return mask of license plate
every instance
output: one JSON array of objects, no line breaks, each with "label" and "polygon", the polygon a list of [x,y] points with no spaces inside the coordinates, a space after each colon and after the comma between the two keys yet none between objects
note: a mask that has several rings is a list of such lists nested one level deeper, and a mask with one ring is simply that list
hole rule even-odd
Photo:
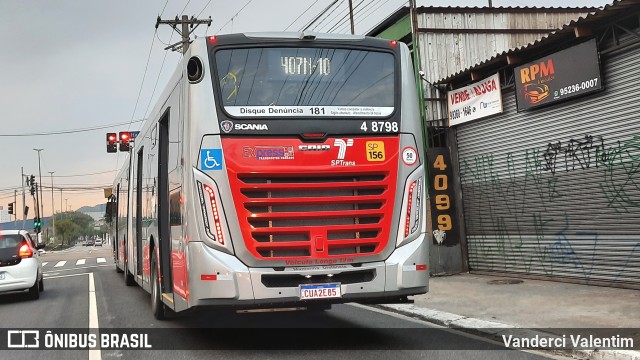
[{"label": "license plate", "polygon": [[4,272],[0,272],[0,280],[4,280],[5,278],[5,274]]},{"label": "license plate", "polygon": [[333,283],[331,284],[314,284],[300,285],[300,300],[311,299],[341,298],[341,288],[339,283]]}]

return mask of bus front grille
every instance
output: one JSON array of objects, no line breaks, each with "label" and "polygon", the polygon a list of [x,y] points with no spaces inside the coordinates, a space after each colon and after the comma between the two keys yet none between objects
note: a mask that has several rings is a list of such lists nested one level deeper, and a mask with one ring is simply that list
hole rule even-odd
[{"label": "bus front grille", "polygon": [[352,174],[308,174],[288,175],[256,173],[237,174],[234,195],[241,197],[235,200],[246,247],[257,259],[276,260],[313,258],[334,258],[341,262],[350,262],[352,257],[377,254],[386,246],[390,231],[391,215],[393,206],[393,178],[386,172]]}]

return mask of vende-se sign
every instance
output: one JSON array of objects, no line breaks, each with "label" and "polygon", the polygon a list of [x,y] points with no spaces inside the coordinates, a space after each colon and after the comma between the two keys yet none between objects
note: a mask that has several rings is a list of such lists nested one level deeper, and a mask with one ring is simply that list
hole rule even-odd
[{"label": "vende-se sign", "polygon": [[591,40],[521,66],[514,69],[517,106],[518,111],[553,103],[598,91],[603,87],[595,38]]},{"label": "vende-se sign", "polygon": [[499,74],[497,72],[495,75],[465,87],[448,92],[448,103],[449,125],[451,126],[502,112],[502,103]]}]

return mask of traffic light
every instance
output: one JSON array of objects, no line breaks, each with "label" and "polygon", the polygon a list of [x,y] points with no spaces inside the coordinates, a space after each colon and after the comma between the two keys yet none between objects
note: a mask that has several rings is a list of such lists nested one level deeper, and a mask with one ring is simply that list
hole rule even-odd
[{"label": "traffic light", "polygon": [[130,148],[131,134],[130,132],[120,132],[119,134],[119,138],[120,142],[119,149],[121,151],[129,151]]},{"label": "traffic light", "polygon": [[8,204],[8,214],[13,215],[14,213],[14,205],[15,203],[13,202]]},{"label": "traffic light", "polygon": [[117,135],[116,133],[108,133],[106,134],[107,144],[107,151],[108,153],[112,153],[117,152],[117,144],[118,140]]},{"label": "traffic light", "polygon": [[41,221],[42,220],[38,217],[37,217],[35,218],[34,219],[34,229],[35,233],[40,233],[42,224]]}]

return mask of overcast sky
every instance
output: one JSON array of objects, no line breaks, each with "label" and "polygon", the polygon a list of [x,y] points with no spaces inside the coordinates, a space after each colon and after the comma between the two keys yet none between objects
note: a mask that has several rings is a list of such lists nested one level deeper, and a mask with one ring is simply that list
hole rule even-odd
[{"label": "overcast sky", "polygon": [[[124,156],[105,153],[105,129],[61,135],[9,137],[5,135],[63,131],[129,122],[144,118],[175,68],[182,55],[174,52],[165,52],[163,43],[176,42],[179,37],[167,26],[162,26],[154,34],[156,17],[160,14],[167,20],[180,14],[212,16],[213,23],[209,29],[203,26],[197,29],[196,35],[250,31],[298,31],[334,0],[188,0],[87,1],[83,0],[0,0],[0,155],[0,205],[5,206],[13,200],[13,189],[21,187],[20,171],[38,176],[38,155],[32,148],[43,148],[41,160],[45,215],[52,213],[50,171],[54,171],[55,203],[56,212],[67,206],[72,209],[104,202],[102,190],[70,190],[75,187],[99,188],[112,183],[116,167],[122,164]],[[363,4],[355,12],[356,32],[363,34],[405,3],[401,0],[354,0],[354,5]],[[348,29],[343,5],[332,13],[328,12],[316,30],[347,33]],[[611,0],[537,0],[535,6],[603,6]],[[418,0],[418,6],[484,6],[488,1],[434,1]],[[493,6],[525,6],[533,3],[523,0],[493,0]],[[127,126],[112,127],[113,132],[126,130]],[[18,206],[21,206],[21,190],[18,190]],[[150,63],[143,81],[147,58]],[[140,123],[134,123],[131,130],[137,130]],[[27,204],[33,208],[28,196]]]}]

